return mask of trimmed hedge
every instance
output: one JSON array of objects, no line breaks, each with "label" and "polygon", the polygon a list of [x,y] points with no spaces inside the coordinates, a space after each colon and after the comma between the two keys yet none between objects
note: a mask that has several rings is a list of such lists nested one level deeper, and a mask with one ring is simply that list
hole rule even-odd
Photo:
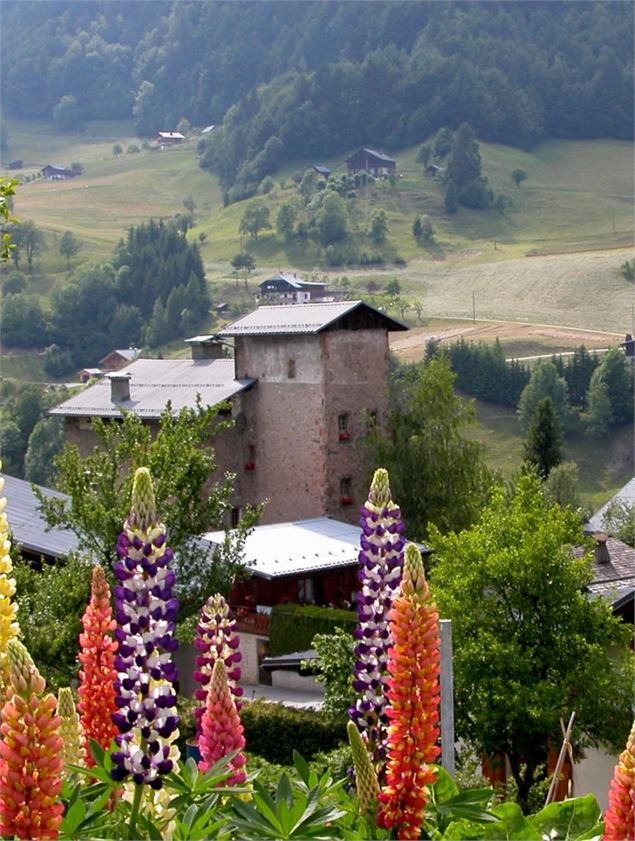
[{"label": "trimmed hedge", "polygon": [[270,652],[272,657],[310,649],[316,634],[332,634],[338,626],[353,634],[357,623],[357,614],[353,611],[320,607],[311,605],[303,606],[295,604],[280,604],[273,607],[270,634]]},{"label": "trimmed hedge", "polygon": [[296,750],[308,761],[318,754],[330,751],[343,745],[346,738],[346,718],[330,719],[317,711],[291,708],[278,704],[258,700],[244,703],[240,713],[241,720],[244,727],[247,751],[264,758],[269,762],[284,765],[291,765],[293,761],[293,751]]}]

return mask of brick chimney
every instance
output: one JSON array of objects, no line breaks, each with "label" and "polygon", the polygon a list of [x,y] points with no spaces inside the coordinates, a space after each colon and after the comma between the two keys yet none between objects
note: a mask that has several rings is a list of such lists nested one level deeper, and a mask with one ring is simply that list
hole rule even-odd
[{"label": "brick chimney", "polygon": [[184,341],[191,346],[192,360],[212,359],[225,358],[224,346],[221,342],[215,335],[196,336]]},{"label": "brick chimney", "polygon": [[111,401],[114,403],[130,400],[130,380],[131,376],[130,372],[119,371],[105,374],[110,381],[111,395]]},{"label": "brick chimney", "polygon": [[596,564],[609,564],[611,560],[607,544],[608,535],[605,533],[594,533],[592,536],[595,541],[594,554],[594,560]]}]

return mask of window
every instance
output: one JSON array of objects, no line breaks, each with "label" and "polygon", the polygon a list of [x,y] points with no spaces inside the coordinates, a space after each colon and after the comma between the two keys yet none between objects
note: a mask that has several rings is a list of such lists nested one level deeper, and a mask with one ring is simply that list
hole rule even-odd
[{"label": "window", "polygon": [[314,591],[314,583],[313,578],[307,577],[309,578],[302,578],[298,580],[298,600],[300,604],[307,603],[311,604],[315,602]]},{"label": "window", "polygon": [[287,375],[289,379],[294,379],[296,376],[296,359],[289,359],[287,365]]},{"label": "window", "polygon": [[338,414],[337,420],[338,426],[339,441],[345,441],[350,440],[349,421],[349,413],[346,412]]},{"label": "window", "polygon": [[230,515],[230,527],[235,529],[238,525],[240,520],[241,511],[240,508],[235,506],[231,508]]},{"label": "window", "polygon": [[342,506],[351,505],[353,501],[352,496],[352,481],[351,477],[344,477],[340,479],[340,502]]},{"label": "window", "polygon": [[247,450],[247,459],[244,466],[245,471],[250,472],[255,471],[255,467],[256,449],[254,444],[249,444]]}]

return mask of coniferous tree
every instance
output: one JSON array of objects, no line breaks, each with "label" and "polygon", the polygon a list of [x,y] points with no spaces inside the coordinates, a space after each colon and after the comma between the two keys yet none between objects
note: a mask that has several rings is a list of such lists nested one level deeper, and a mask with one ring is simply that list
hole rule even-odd
[{"label": "coniferous tree", "polygon": [[540,401],[531,422],[527,438],[524,445],[524,459],[526,464],[533,466],[540,477],[544,480],[548,477],[552,469],[562,462],[563,456],[563,448],[562,435],[557,419],[555,415],[551,398],[547,397]]}]

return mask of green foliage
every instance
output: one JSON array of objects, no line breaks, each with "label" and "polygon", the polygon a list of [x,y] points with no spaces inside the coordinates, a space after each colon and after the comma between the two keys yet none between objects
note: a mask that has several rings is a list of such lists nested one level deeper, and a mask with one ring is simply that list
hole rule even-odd
[{"label": "green foliage", "polygon": [[524,446],[524,457],[525,463],[534,468],[543,481],[548,477],[553,469],[563,461],[563,448],[562,433],[554,413],[553,404],[550,397],[546,397],[539,402],[529,428]]},{"label": "green foliage", "polygon": [[630,697],[633,669],[629,653],[629,630],[612,613],[608,600],[588,598],[584,588],[593,577],[589,557],[574,558],[570,547],[584,542],[576,512],[555,506],[544,497],[538,478],[523,475],[508,496],[498,489],[475,525],[461,533],[443,536],[434,528],[430,537],[437,561],[432,578],[433,591],[442,615],[454,621],[454,672],[458,735],[482,754],[507,754],[518,789],[518,801],[525,807],[549,742],[560,743],[560,720],[575,708],[577,715],[573,749],[599,743],[617,747],[624,742],[631,722]]},{"label": "green foliage", "polygon": [[572,423],[568,403],[568,389],[567,384],[563,377],[559,376],[555,366],[550,360],[539,360],[532,368],[529,381],[521,393],[518,405],[518,419],[521,430],[527,435],[532,420],[540,402],[547,397],[551,398],[554,413],[563,431],[567,431]]},{"label": "green foliage", "polygon": [[16,597],[19,608],[19,618],[23,641],[52,689],[68,685],[77,678],[77,642],[81,628],[81,617],[88,601],[92,571],[90,563],[85,560],[71,558],[54,566],[43,565],[40,571],[23,560],[15,565]]},{"label": "green foliage", "polygon": [[304,663],[304,668],[310,668],[315,675],[317,680],[325,685],[325,697],[323,707],[324,712],[328,715],[337,716],[346,715],[347,711],[354,703],[356,695],[352,685],[355,659],[354,652],[354,639],[349,630],[345,630],[337,626],[331,634],[318,634],[313,638],[311,646],[316,652],[318,656],[318,661],[308,661]]},{"label": "green foliage", "polygon": [[2,303],[2,333],[3,345],[9,348],[13,347],[30,348],[40,346],[46,341],[48,330],[45,314],[38,297],[23,293],[6,294]]},{"label": "green foliage", "polygon": [[526,180],[527,180],[528,176],[524,170],[520,169],[514,169],[511,174],[511,178],[519,189],[521,183]]},{"label": "green foliage", "polygon": [[628,504],[621,500],[616,500],[610,503],[603,516],[603,529],[610,535],[615,537],[631,546],[635,546],[635,507]]},{"label": "green foliage", "polygon": [[428,164],[433,153],[431,145],[425,143],[420,145],[417,151],[417,162],[422,164],[425,168]]},{"label": "green foliage", "polygon": [[320,239],[324,245],[329,245],[339,241],[346,237],[348,232],[349,218],[345,201],[336,192],[331,192],[324,198],[317,220],[317,227]]},{"label": "green foliage", "polygon": [[62,454],[56,461],[59,489],[69,495],[70,501],[37,495],[48,525],[72,529],[79,537],[82,551],[96,558],[107,568],[111,568],[116,558],[116,542],[129,510],[132,478],[137,467],[147,465],[153,478],[158,510],[169,531],[169,543],[178,558],[176,591],[181,603],[181,619],[186,618],[197,611],[210,592],[228,593],[235,575],[242,569],[242,545],[257,514],[249,508],[235,532],[227,533],[224,545],[215,553],[197,543],[198,536],[211,528],[223,528],[231,507],[231,476],[209,486],[209,479],[216,467],[211,441],[215,433],[227,425],[218,419],[218,407],[183,409],[175,416],[169,405],[161,415],[158,432],[154,437],[147,424],[133,414],[126,414],[121,424],[106,423],[98,418],[93,418],[93,428],[98,444],[91,455],[82,458],[76,446],[67,443]]},{"label": "green foliage", "polygon": [[271,762],[284,765],[291,763],[294,751],[298,751],[309,760],[320,752],[329,751],[339,746],[346,739],[345,726],[345,719],[330,718],[313,710],[297,709],[258,700],[243,704],[240,715],[245,731],[245,737],[250,753],[259,755]]},{"label": "green foliage", "polygon": [[76,131],[81,128],[81,122],[80,113],[76,97],[72,95],[66,95],[61,98],[53,110],[53,121],[59,130],[65,132]]},{"label": "green foliage", "polygon": [[297,212],[295,206],[292,202],[285,202],[280,207],[276,219],[276,229],[278,234],[286,240],[290,239],[293,233]]},{"label": "green foliage", "polygon": [[597,434],[602,434],[612,426],[630,421],[633,416],[633,371],[621,348],[611,348],[603,357],[591,377],[587,394],[587,423],[589,430]]},{"label": "green foliage", "polygon": [[624,278],[629,281],[633,281],[635,278],[635,260],[626,260],[621,266],[621,271]]},{"label": "green foliage", "polygon": [[113,145],[112,150],[112,154],[116,157],[120,157],[123,153],[123,149],[121,143],[117,143]]},{"label": "green foliage", "polygon": [[436,357],[425,367],[418,366],[398,371],[394,385],[386,437],[380,430],[373,430],[369,438],[372,467],[384,466],[390,473],[393,498],[400,503],[410,539],[425,539],[431,522],[444,532],[465,528],[473,523],[487,498],[492,478],[484,463],[481,445],[464,437],[464,431],[474,420],[473,408],[455,394],[453,388],[455,377],[445,356]]},{"label": "green foliage", "polygon": [[59,252],[62,257],[66,257],[68,262],[68,268],[70,269],[70,260],[77,255],[81,249],[81,243],[70,230],[66,230],[62,237],[59,244]]},{"label": "green foliage", "polygon": [[348,629],[351,634],[357,623],[356,613],[352,611],[308,605],[288,604],[279,604],[274,606],[272,613],[270,637],[270,651],[273,656],[307,650],[311,647],[312,641],[317,634],[333,634],[336,628]]},{"label": "green foliage", "polygon": [[269,208],[265,204],[259,203],[255,203],[248,206],[244,212],[240,222],[239,229],[240,233],[248,234],[257,240],[259,232],[262,230],[271,228]]},{"label": "green foliage", "polygon": [[492,344],[480,342],[476,343],[467,342],[462,337],[458,342],[451,344],[445,349],[456,375],[456,384],[462,390],[480,399],[516,408],[521,394],[529,380],[529,371],[523,364],[516,361],[507,362],[501,345],[498,339]]},{"label": "green foliage", "polygon": [[14,246],[11,242],[11,236],[7,229],[8,224],[17,221],[11,218],[11,210],[13,198],[18,181],[14,179],[7,179],[3,177],[0,180],[0,228],[1,232],[0,255],[0,262],[6,262],[9,258],[13,250]]},{"label": "green foliage", "polygon": [[581,511],[581,501],[579,493],[579,470],[577,464],[573,461],[563,461],[552,468],[543,486],[546,497],[558,505],[570,507],[573,511]]},{"label": "green foliage", "polygon": [[386,213],[383,209],[374,209],[371,214],[368,230],[368,234],[372,241],[376,243],[381,243],[385,241],[389,228]]}]

